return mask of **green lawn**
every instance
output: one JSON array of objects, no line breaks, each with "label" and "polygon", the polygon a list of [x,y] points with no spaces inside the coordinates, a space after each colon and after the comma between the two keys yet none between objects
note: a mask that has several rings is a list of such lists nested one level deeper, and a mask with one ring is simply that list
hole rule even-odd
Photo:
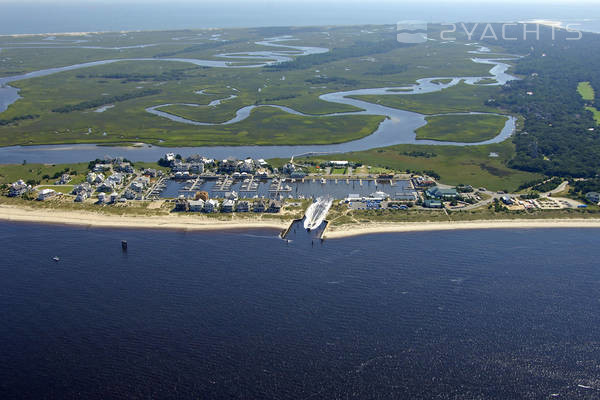
[{"label": "green lawn", "polygon": [[597,124],[600,125],[600,110],[594,107],[586,107],[586,109],[594,114],[594,118]]},{"label": "green lawn", "polygon": [[593,101],[595,98],[595,93],[593,88],[590,83],[591,82],[580,82],[577,89],[582,98],[587,101]]},{"label": "green lawn", "polygon": [[507,117],[489,114],[476,114],[472,115],[450,115],[430,116],[426,117],[427,124],[416,131],[416,135],[417,139],[426,139],[440,141],[465,142],[470,143],[485,141],[498,135],[503,128],[507,120]]},{"label": "green lawn", "polygon": [[480,86],[468,85],[462,82],[457,85],[438,92],[412,95],[372,95],[356,96],[357,99],[379,104],[390,107],[416,112],[423,114],[432,114],[462,112],[494,112],[499,110],[485,104],[487,100],[494,97],[501,90],[496,86]]}]

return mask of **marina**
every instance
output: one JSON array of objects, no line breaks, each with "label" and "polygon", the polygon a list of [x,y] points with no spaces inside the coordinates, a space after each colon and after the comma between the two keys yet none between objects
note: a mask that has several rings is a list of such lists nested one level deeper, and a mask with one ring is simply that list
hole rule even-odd
[{"label": "marina", "polygon": [[410,180],[392,180],[378,181],[374,179],[349,179],[341,180],[321,178],[296,180],[287,178],[277,178],[259,179],[253,176],[242,179],[234,179],[230,177],[216,177],[203,177],[185,181],[169,179],[165,179],[152,190],[151,194],[164,199],[177,198],[182,195],[187,198],[193,198],[198,191],[206,191],[210,197],[222,197],[229,192],[237,192],[240,198],[248,198],[315,199],[322,196],[331,196],[337,199],[342,199],[354,194],[361,196],[366,196],[376,192],[385,192],[393,198],[398,194],[402,194],[414,189]]}]

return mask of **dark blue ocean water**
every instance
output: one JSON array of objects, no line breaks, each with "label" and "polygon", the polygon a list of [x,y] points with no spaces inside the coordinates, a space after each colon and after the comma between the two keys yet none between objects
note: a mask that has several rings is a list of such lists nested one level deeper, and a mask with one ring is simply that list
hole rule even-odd
[{"label": "dark blue ocean water", "polygon": [[348,0],[305,0],[301,1],[283,0],[225,0],[221,1],[203,0],[150,1],[120,0],[91,1],[61,0],[55,1],[1,0],[0,5],[0,34],[137,30],[154,30],[223,27],[243,27],[328,25],[391,24],[406,20],[421,20],[431,22],[500,22],[543,19],[582,23],[577,29],[600,32],[600,19],[595,2],[590,0],[576,3],[566,0],[561,3],[547,2],[485,1],[477,2],[465,0],[451,1],[380,0],[376,1]]},{"label": "dark blue ocean water", "polygon": [[[299,239],[289,244],[276,238],[277,231],[202,233],[79,228],[0,223],[0,399],[116,399],[348,399],[547,399],[552,393],[566,399],[595,399],[599,397],[600,319],[600,230],[500,230],[376,235],[313,243]],[[120,239],[128,239],[129,252],[121,252]],[[57,255],[62,259],[55,264],[50,257]]]}]

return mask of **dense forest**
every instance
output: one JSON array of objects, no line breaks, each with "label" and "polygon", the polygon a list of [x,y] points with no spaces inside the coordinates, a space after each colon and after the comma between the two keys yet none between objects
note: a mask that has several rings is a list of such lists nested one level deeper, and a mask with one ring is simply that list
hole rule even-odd
[{"label": "dense forest", "polygon": [[[501,93],[495,100],[496,104],[525,117],[523,130],[513,139],[517,149],[516,157],[510,162],[510,166],[517,169],[559,176],[592,177],[598,173],[600,166],[600,128],[593,119],[593,114],[584,107],[591,102],[584,101],[577,91],[578,83],[586,80],[600,94],[600,35],[583,33],[580,40],[572,40],[578,37],[577,33],[556,30],[553,38],[551,27],[540,28],[540,36],[538,41],[535,33],[529,33],[527,40],[523,40],[523,27],[519,26],[508,36],[513,37],[520,35],[519,40],[486,40],[489,45],[500,45],[512,54],[526,55],[515,62],[514,72],[523,79],[510,82],[503,87]],[[499,26],[495,32],[502,32]]]}]

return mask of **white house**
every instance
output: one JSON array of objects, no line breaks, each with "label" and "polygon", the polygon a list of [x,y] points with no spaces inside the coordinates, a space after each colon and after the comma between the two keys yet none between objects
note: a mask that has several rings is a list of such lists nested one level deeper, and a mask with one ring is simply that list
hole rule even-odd
[{"label": "white house", "polygon": [[44,201],[55,196],[57,192],[52,189],[42,189],[42,190],[38,192],[38,195],[37,200],[42,201]]},{"label": "white house", "polygon": [[31,186],[26,184],[23,180],[19,180],[16,182],[12,183],[9,189],[9,197],[17,197],[22,195],[26,193],[31,190]]},{"label": "white house", "polygon": [[219,204],[220,203],[216,200],[211,200],[213,199],[206,201],[204,205],[204,212],[211,213],[213,213],[218,212]]},{"label": "white house", "polygon": [[202,212],[204,208],[205,204],[206,203],[202,200],[201,199],[197,200],[190,200],[189,203],[189,211],[194,212]]}]

